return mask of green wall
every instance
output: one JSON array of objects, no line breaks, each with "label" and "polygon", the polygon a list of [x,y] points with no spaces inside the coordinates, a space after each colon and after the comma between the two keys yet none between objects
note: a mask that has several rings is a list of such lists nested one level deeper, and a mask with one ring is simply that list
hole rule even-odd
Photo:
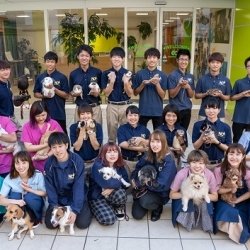
[{"label": "green wall", "polygon": [[[231,73],[231,83],[234,84],[237,79],[243,78],[246,74],[246,70],[244,66],[244,60],[250,56],[250,0],[236,0],[235,22],[234,27],[233,46],[232,50]],[[234,106],[234,102],[229,102],[228,108],[230,112],[233,112]]]}]

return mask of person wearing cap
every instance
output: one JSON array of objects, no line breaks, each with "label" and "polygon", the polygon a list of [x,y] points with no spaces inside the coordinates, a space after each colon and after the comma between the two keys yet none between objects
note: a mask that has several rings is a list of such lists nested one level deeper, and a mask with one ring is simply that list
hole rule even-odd
[{"label": "person wearing cap", "polygon": [[106,112],[107,124],[109,141],[116,142],[117,134],[117,128],[121,125],[126,123],[126,109],[130,103],[130,99],[133,93],[131,80],[132,74],[126,69],[122,66],[124,61],[125,56],[125,52],[123,48],[119,47],[114,47],[110,52],[110,58],[112,66],[111,68],[103,72],[102,77],[101,83],[101,87],[108,100]]},{"label": "person wearing cap", "polygon": [[232,143],[231,129],[229,125],[223,122],[218,117],[219,112],[220,114],[219,102],[216,97],[209,97],[206,103],[205,110],[206,118],[203,120],[195,122],[193,127],[192,138],[193,145],[196,150],[200,149],[206,152],[208,156],[209,161],[207,166],[211,171],[222,162],[224,157],[225,152],[230,144]]},{"label": "person wearing cap", "polygon": [[[80,66],[76,69],[71,72],[69,76],[69,82],[71,94],[75,99],[76,107],[75,117],[75,121],[79,120],[78,119],[77,114],[77,108],[82,104],[88,104],[92,107],[93,111],[93,118],[97,123],[102,124],[102,112],[100,104],[101,104],[100,92],[101,74],[102,74],[101,70],[97,68],[90,65],[90,61],[92,60],[93,53],[93,49],[88,45],[84,44],[79,47],[76,55]],[[73,92],[76,85],[80,85],[82,91],[78,93]],[[95,84],[97,88],[90,88],[89,84]]]},{"label": "person wearing cap", "polygon": [[222,54],[218,52],[214,52],[209,56],[208,60],[209,72],[200,78],[197,83],[195,90],[195,99],[201,99],[201,104],[200,108],[199,113],[200,118],[204,118],[206,116],[205,111],[205,107],[207,106],[208,98],[209,96],[213,96],[218,100],[220,112],[219,111],[218,117],[223,119],[225,116],[225,101],[230,100],[231,90],[231,84],[229,79],[220,72],[224,61],[224,58]]}]

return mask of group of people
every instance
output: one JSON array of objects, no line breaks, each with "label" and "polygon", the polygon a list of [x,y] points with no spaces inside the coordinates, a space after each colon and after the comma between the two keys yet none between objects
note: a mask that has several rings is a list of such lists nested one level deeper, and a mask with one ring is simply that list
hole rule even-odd
[{"label": "group of people", "polygon": [[[125,55],[124,50],[120,47],[113,48],[110,53],[112,67],[103,72],[89,64],[94,53],[89,45],[81,45],[77,53],[79,67],[70,73],[69,79],[56,69],[58,58],[55,52],[49,51],[44,56],[46,71],[37,77],[34,89],[34,97],[42,99],[31,104],[29,121],[21,128],[15,118],[11,87],[9,82],[10,66],[6,61],[0,61],[0,123],[1,127],[0,138],[0,205],[5,206],[12,203],[22,206],[29,206],[35,215],[34,225],[41,224],[46,197],[48,202],[44,221],[46,226],[52,230],[51,216],[55,206],[70,206],[69,222],[75,222],[76,226],[83,229],[89,226],[93,215],[101,225],[112,225],[118,220],[128,219],[126,212],[127,195],[131,193],[133,197],[132,216],[136,219],[141,219],[151,210],[151,221],[159,220],[165,204],[172,198],[172,218],[174,226],[178,223],[189,231],[193,228],[200,227],[207,232],[215,232],[219,230],[227,233],[231,239],[238,243],[245,243],[250,237],[249,213],[250,183],[247,165],[250,136],[249,131],[250,118],[247,114],[249,105],[250,89],[248,85],[250,76],[250,58],[246,58],[247,77],[236,82],[232,91],[229,79],[219,73],[223,63],[223,56],[217,52],[209,56],[209,73],[200,78],[195,87],[193,75],[187,71],[190,59],[190,52],[185,49],[179,49],[176,59],[178,68],[168,76],[157,68],[160,55],[159,49],[151,48],[145,51],[146,68],[139,71],[134,75],[122,66]],[[189,200],[187,211],[183,211],[181,187],[184,180],[193,174],[199,174],[204,176],[209,186],[209,197],[211,201],[202,200],[198,205]],[[239,170],[243,185],[238,188],[223,188],[222,185],[227,171],[232,168]],[[187,132],[191,117],[192,103],[189,99],[194,96],[202,101],[199,113],[200,120],[194,123],[192,135]],[[68,130],[66,124],[65,101],[70,95],[74,97],[76,105],[75,120]],[[107,98],[107,113],[108,143],[103,143],[102,117],[100,93],[103,92]],[[233,140],[230,126],[223,121],[225,114],[225,100],[237,100],[233,118]],[[43,82],[46,77],[53,78],[54,96],[45,96]],[[235,193],[237,199],[228,204],[219,197],[226,193]],[[130,103],[131,94],[139,95],[139,107]],[[152,174],[151,179],[144,180],[143,175],[146,168]],[[169,93],[169,104],[164,107],[163,102],[167,89]],[[148,131],[147,124],[150,119],[153,124],[153,132]],[[81,91],[76,90],[80,85]]]}]

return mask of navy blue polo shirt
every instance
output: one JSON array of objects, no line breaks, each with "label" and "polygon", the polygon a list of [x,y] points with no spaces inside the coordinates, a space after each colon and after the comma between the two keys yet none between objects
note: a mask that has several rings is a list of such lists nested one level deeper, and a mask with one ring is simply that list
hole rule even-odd
[{"label": "navy blue polo shirt", "polygon": [[122,81],[123,75],[127,73],[129,71],[123,67],[121,67],[117,72],[113,67],[107,70],[102,73],[101,82],[101,88],[104,89],[106,88],[109,82],[108,75],[111,71],[115,72],[116,76],[116,78],[114,84],[113,90],[108,97],[108,101],[119,102],[124,101],[128,101],[130,98],[126,93],[124,89],[124,82]]},{"label": "navy blue polo shirt", "polygon": [[[194,76],[191,74],[186,72],[185,74],[178,69],[175,69],[168,77],[168,79],[167,84],[168,82],[167,88],[169,89],[173,89],[178,85],[180,78],[182,78],[188,81],[188,83],[191,87],[192,91],[193,90],[195,89],[194,82]],[[169,97],[169,103],[177,106],[179,110],[184,110],[193,108],[192,107],[192,103],[188,95],[188,93],[186,89],[181,88],[177,95],[173,98]]]},{"label": "navy blue polo shirt", "polygon": [[[219,141],[224,144],[229,145],[232,143],[231,129],[228,124],[227,124],[223,122],[219,119],[217,119],[217,121],[213,123],[211,122],[207,119],[204,120],[196,122],[193,127],[192,137],[192,141],[193,143],[199,139],[202,133],[201,129],[205,122],[206,123],[210,124],[215,132]],[[200,148],[200,149],[205,151],[208,155],[210,161],[220,160],[224,158],[224,151],[214,144],[203,144]]]},{"label": "navy blue polo shirt", "polygon": [[[123,143],[121,142],[127,141],[133,137],[141,137],[145,139],[149,139],[150,131],[144,126],[139,124],[135,127],[132,126],[128,123],[127,123],[120,126],[117,131],[118,144]],[[129,150],[121,148],[121,150],[123,157],[127,157],[132,158],[138,157],[138,155],[142,156],[141,152],[138,152],[133,150]]]},{"label": "navy blue polo shirt", "polygon": [[[197,93],[206,93],[209,89],[213,89],[215,88],[221,90],[224,95],[231,95],[231,89],[232,91],[230,80],[226,77],[224,75],[220,74],[216,76],[213,76],[209,73],[200,78],[197,83],[195,91]],[[218,118],[225,117],[225,101],[218,97],[217,96],[219,103],[219,108],[221,109],[219,115],[218,114]],[[205,113],[205,107],[208,101],[208,96],[204,97],[206,98],[202,98],[201,105],[199,112],[200,117],[201,116],[206,116]]]},{"label": "navy blue polo shirt", "polygon": [[98,84],[101,89],[101,77],[102,71],[99,69],[91,66],[90,65],[86,71],[85,71],[80,67],[74,70],[70,73],[69,79],[70,91],[72,91],[75,84],[76,85],[81,85],[83,90],[83,92],[82,99],[80,96],[76,97],[76,98],[75,102],[77,106],[79,106],[84,103],[91,104],[100,104],[101,98],[100,100],[100,96],[96,97],[92,95],[88,95],[91,89],[90,90],[89,85],[92,81]]},{"label": "navy blue polo shirt", "polygon": [[[233,116],[232,121],[238,123],[246,124],[250,124],[250,97],[244,97],[235,101],[235,107]],[[232,96],[240,93],[244,91],[250,90],[250,79],[247,75],[245,78],[237,80],[234,85],[232,92]]]},{"label": "navy blue polo shirt", "polygon": [[[140,92],[139,97],[140,95],[139,102],[139,107],[140,115],[143,116],[160,116],[162,115],[163,107],[163,100],[159,95],[157,92],[156,87],[154,84],[150,83],[145,85],[144,89]],[[137,88],[141,85],[144,80],[148,80],[154,77],[154,75],[159,74],[160,78],[161,78],[160,83],[161,86],[164,91],[167,89],[167,75],[163,72],[157,69],[157,68],[152,71],[151,71],[147,68],[141,70],[137,72],[134,79],[133,80],[133,86],[132,84],[133,90]]]},{"label": "navy blue polo shirt", "polygon": [[[97,157],[99,152],[99,148],[98,150],[95,150],[92,146],[90,142],[90,141],[89,137],[87,140],[83,140],[83,142],[82,146],[79,151],[74,150],[74,152],[81,156],[81,157],[84,161],[88,161],[93,159]],[[73,145],[77,140],[77,130],[78,122],[73,124],[70,127],[70,135],[71,145]],[[99,144],[101,145],[103,141],[103,133],[101,125],[98,123],[96,123],[96,137]]]},{"label": "navy blue polo shirt", "polygon": [[[68,80],[66,76],[60,72],[56,70],[49,75],[46,71],[38,76],[33,90],[34,93],[42,93],[43,86],[42,82],[45,77],[50,77],[54,79],[54,87],[58,89],[67,93],[69,93],[69,89]],[[48,109],[50,115],[52,119],[61,120],[66,120],[65,105],[65,99],[55,94],[53,98],[43,98],[43,101],[46,105]]]},{"label": "navy blue polo shirt", "polygon": [[187,134],[186,129],[182,127],[182,126],[177,123],[176,122],[174,129],[171,131],[166,124],[163,124],[156,129],[158,129],[162,130],[165,133],[167,141],[169,147],[173,147],[173,140],[177,130],[183,130],[185,133],[186,143],[187,141],[186,146],[188,145]]},{"label": "navy blue polo shirt", "polygon": [[2,81],[0,81],[0,115],[9,117],[13,117],[14,113],[14,107],[12,97],[13,94],[11,88],[10,89],[10,84],[8,81],[7,83]]}]

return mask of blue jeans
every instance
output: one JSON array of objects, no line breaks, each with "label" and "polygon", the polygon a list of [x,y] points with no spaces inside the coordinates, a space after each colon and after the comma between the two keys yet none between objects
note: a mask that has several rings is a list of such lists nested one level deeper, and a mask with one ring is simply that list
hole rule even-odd
[{"label": "blue jeans", "polygon": [[[32,193],[27,193],[23,195],[23,199],[28,207],[33,211],[37,220],[40,221],[42,220],[42,215],[44,204],[44,202],[43,197],[37,195]],[[9,195],[8,196],[9,199],[22,199],[22,193],[21,193],[10,191]]]}]

